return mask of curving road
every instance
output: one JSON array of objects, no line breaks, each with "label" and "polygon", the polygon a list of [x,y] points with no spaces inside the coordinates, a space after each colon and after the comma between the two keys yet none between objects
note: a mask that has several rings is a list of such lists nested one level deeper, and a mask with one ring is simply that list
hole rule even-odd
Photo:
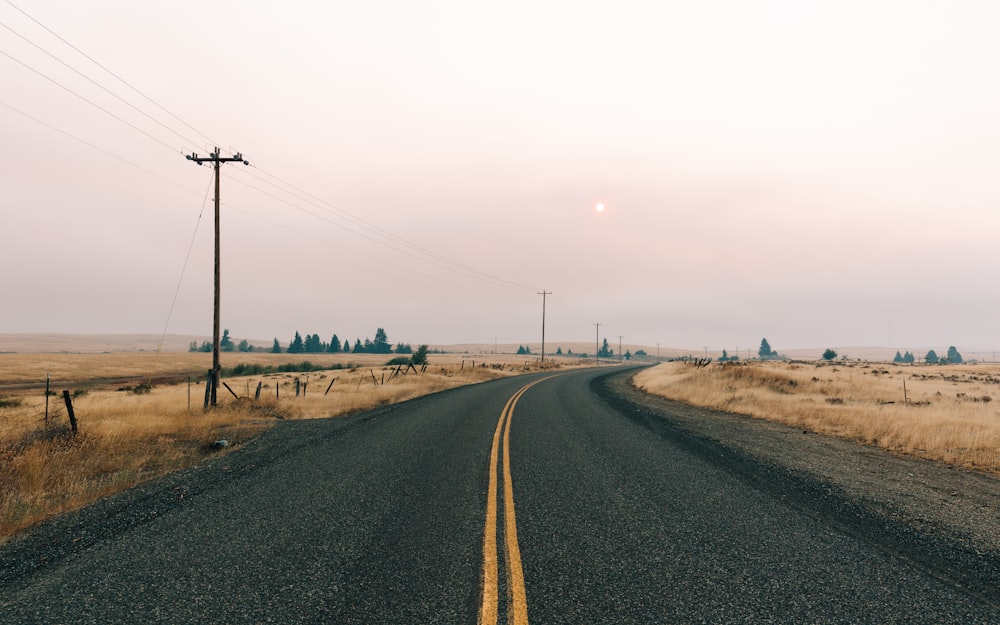
[{"label": "curving road", "polygon": [[778,487],[766,487],[735,470],[724,446],[680,444],[664,426],[651,427],[628,415],[629,405],[606,397],[601,381],[618,371],[605,369],[525,376],[457,389],[394,406],[330,420],[283,423],[248,447],[50,522],[0,548],[0,623],[493,623],[1000,623],[1000,600],[987,589],[969,587],[865,536],[863,526],[811,510]]}]

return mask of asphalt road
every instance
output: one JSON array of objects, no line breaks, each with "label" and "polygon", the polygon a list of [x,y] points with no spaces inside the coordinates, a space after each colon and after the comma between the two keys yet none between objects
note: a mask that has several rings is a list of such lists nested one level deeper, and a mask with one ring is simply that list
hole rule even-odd
[{"label": "asphalt road", "polygon": [[0,623],[475,623],[479,619],[536,623],[1000,623],[1000,601],[987,591],[972,590],[864,536],[788,498],[781,487],[765,488],[734,469],[724,447],[691,448],[625,414],[627,406],[594,394],[606,369],[526,376],[457,389],[395,406],[329,420],[283,423],[250,446],[50,522],[0,548]]}]

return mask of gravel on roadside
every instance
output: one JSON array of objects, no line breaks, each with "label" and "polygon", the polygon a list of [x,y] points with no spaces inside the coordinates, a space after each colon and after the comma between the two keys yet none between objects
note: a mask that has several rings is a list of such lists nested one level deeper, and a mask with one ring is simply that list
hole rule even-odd
[{"label": "gravel on roadside", "polygon": [[595,379],[594,390],[632,419],[684,448],[725,467],[764,490],[898,557],[906,558],[930,574],[950,580],[953,584],[997,604],[1000,598],[1000,479],[922,459],[896,456],[884,450],[769,421],[692,406],[641,391],[632,384],[634,370]]}]

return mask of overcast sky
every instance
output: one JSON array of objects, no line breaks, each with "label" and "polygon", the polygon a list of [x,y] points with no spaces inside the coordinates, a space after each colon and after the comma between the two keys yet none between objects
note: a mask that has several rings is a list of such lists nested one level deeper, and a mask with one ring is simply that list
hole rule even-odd
[{"label": "overcast sky", "polygon": [[184,159],[186,153],[239,152],[252,163],[222,166],[222,323],[235,337],[287,341],[295,331],[362,340],[384,326],[392,343],[538,342],[546,290],[546,344],[593,340],[596,327],[614,342],[712,350],[754,347],[766,336],[774,349],[846,346],[1000,348],[1000,40],[997,2],[836,1],[520,1],[333,2],[1,0],[0,5],[0,208],[0,332],[212,334],[212,169]]}]

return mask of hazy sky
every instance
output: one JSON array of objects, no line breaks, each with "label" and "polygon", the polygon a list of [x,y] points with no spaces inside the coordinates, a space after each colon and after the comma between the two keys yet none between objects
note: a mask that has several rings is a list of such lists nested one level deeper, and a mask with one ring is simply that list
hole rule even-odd
[{"label": "hazy sky", "polygon": [[747,349],[766,336],[774,349],[839,346],[1000,348],[1000,40],[997,2],[836,1],[571,2],[521,1],[332,2],[0,0],[0,210],[0,332],[212,333],[212,170],[184,159],[189,153],[240,152],[253,164],[222,166],[222,323],[236,337],[287,341],[295,331],[362,340],[383,326],[394,343],[538,342],[546,289],[546,343],[593,340],[596,321],[610,341],[698,349]]}]

